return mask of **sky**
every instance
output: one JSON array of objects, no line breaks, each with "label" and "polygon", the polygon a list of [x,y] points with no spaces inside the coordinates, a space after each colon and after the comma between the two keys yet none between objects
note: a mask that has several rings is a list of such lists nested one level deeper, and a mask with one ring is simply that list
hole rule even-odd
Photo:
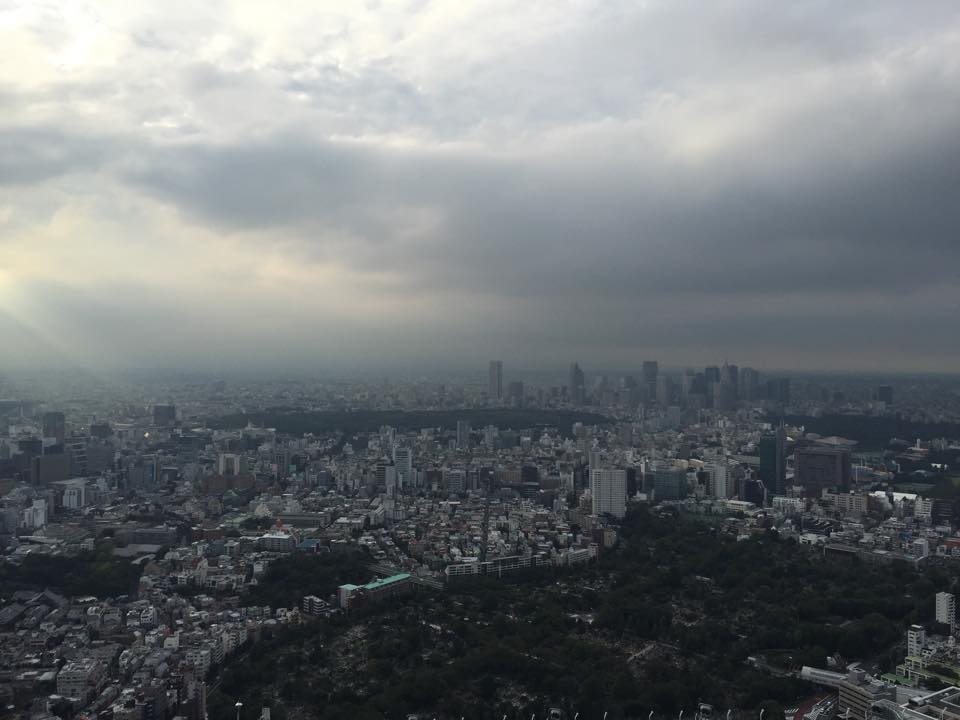
[{"label": "sky", "polygon": [[953,371],[960,348],[960,2],[719,0],[715,2],[590,0],[230,2],[0,1],[0,365],[13,367],[349,369],[471,367],[502,358],[508,368],[635,367],[649,357],[668,365],[702,365],[728,361],[764,368]]}]

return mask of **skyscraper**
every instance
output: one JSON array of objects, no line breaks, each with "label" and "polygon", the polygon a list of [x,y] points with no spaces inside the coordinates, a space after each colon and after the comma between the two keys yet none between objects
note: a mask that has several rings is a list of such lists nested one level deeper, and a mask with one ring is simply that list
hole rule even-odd
[{"label": "skyscraper", "polygon": [[704,468],[709,475],[710,483],[709,492],[711,496],[720,499],[725,499],[730,497],[734,494],[730,484],[730,476],[729,469],[726,463],[722,461],[707,464]]},{"label": "skyscraper", "polygon": [[620,469],[591,469],[590,473],[592,504],[592,510],[595,515],[609,514],[617,518],[624,518],[626,509],[627,475],[626,470]]},{"label": "skyscraper", "polygon": [[851,452],[845,448],[813,446],[797,449],[795,453],[796,471],[796,484],[803,486],[805,497],[819,497],[825,488],[833,488],[846,491],[849,487],[851,475]]},{"label": "skyscraper", "polygon": [[398,486],[402,488],[408,485],[412,482],[412,450],[408,447],[394,447],[393,452],[393,460],[396,470]]},{"label": "skyscraper", "polygon": [[66,426],[64,413],[54,411],[44,413],[43,418],[43,436],[46,438],[52,438],[56,439],[57,444],[63,444],[65,440]]},{"label": "skyscraper", "polygon": [[672,403],[673,391],[673,383],[669,376],[664,375],[657,378],[656,383],[656,400],[661,406],[666,407]]},{"label": "skyscraper", "polygon": [[935,616],[938,623],[950,626],[952,633],[955,626],[956,617],[955,602],[955,595],[945,592],[938,592],[935,597]]},{"label": "skyscraper", "polygon": [[893,405],[893,388],[889,385],[882,385],[878,387],[877,396],[878,401],[883,403],[888,406]]},{"label": "skyscraper", "polygon": [[488,394],[489,399],[495,401],[500,401],[503,397],[503,362],[499,360],[492,360],[489,365]]},{"label": "skyscraper", "polygon": [[645,360],[642,364],[643,392],[642,398],[646,401],[650,401],[656,399],[657,385],[657,381],[659,372],[658,361]]},{"label": "skyscraper", "polygon": [[647,360],[642,362],[642,374],[644,382],[650,384],[656,383],[658,375],[658,361],[653,361]]},{"label": "skyscraper", "polygon": [[786,377],[768,379],[767,386],[767,394],[768,400],[777,405],[781,406],[785,406],[789,405],[791,399],[790,384],[790,379]]},{"label": "skyscraper", "polygon": [[749,367],[744,367],[740,369],[739,388],[739,395],[741,400],[748,402],[756,400],[758,395],[760,381],[759,372],[753,368]]},{"label": "skyscraper", "polygon": [[784,429],[781,425],[772,433],[761,438],[759,445],[759,475],[767,489],[768,493],[775,495],[784,495],[786,491],[786,434]]},{"label": "skyscraper", "polygon": [[174,405],[168,404],[158,404],[153,406],[153,412],[154,424],[158,426],[171,426],[176,424],[176,409]]},{"label": "skyscraper", "polygon": [[725,363],[721,371],[721,383],[728,386],[731,390],[732,399],[734,403],[739,399],[739,368],[735,365]]},{"label": "skyscraper", "polygon": [[668,465],[664,465],[654,468],[654,500],[658,502],[665,501],[676,501],[684,499],[687,495],[686,473],[682,470]]},{"label": "skyscraper", "polygon": [[568,396],[571,403],[577,405],[585,403],[585,378],[584,373],[577,362],[573,362],[570,366],[568,385]]},{"label": "skyscraper", "polygon": [[456,445],[458,450],[468,450],[470,447],[470,435],[472,430],[469,422],[462,420],[457,422],[456,437]]}]

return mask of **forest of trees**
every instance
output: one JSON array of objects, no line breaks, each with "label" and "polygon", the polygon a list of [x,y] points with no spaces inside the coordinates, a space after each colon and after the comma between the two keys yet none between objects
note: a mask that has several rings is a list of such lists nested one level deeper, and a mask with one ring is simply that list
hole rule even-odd
[{"label": "forest of trees", "polygon": [[[935,593],[952,585],[953,574],[935,566],[917,574],[905,566],[877,567],[828,558],[769,532],[739,542],[710,524],[634,509],[625,520],[621,548],[588,567],[514,578],[509,582],[487,579],[455,586],[444,593],[420,594],[356,614],[319,621],[255,649],[244,662],[226,672],[217,697],[212,699],[212,720],[229,720],[233,697],[247,698],[252,718],[260,703],[272,704],[281,715],[296,708],[318,718],[384,718],[419,712],[435,717],[522,718],[551,706],[577,711],[584,720],[608,713],[609,720],[693,710],[698,702],[753,712],[765,703],[770,717],[813,690],[790,674],[804,664],[825,666],[830,655],[842,662],[874,660],[887,670],[902,657],[902,637],[907,624],[932,621]],[[294,596],[310,579],[304,573],[283,579]],[[346,632],[365,639],[343,642]]]},{"label": "forest of trees", "polygon": [[142,568],[126,558],[112,557],[109,544],[94,552],[83,552],[74,557],[37,555],[27,555],[19,565],[7,562],[0,565],[0,591],[6,596],[18,590],[40,590],[49,589],[68,596],[95,596],[101,599],[135,594]]}]

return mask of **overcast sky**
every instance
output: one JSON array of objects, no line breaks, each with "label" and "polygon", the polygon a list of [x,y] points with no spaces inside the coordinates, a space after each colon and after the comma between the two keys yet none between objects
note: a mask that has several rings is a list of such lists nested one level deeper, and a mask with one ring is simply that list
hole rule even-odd
[{"label": "overcast sky", "polygon": [[535,0],[274,3],[270,2],[0,1],[0,363],[215,368],[254,366],[289,368],[483,367],[498,357],[509,367],[558,368],[577,358],[585,367],[630,368],[651,357],[669,365],[710,365],[724,360],[757,367],[956,370],[960,349],[960,2],[850,2]]}]

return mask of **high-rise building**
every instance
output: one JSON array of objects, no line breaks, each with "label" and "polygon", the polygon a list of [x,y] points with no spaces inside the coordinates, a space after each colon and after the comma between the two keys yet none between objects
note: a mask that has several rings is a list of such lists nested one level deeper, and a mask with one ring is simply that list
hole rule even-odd
[{"label": "high-rise building", "polygon": [[64,412],[52,411],[44,413],[43,418],[43,437],[55,439],[58,444],[64,444],[66,433],[66,424]]},{"label": "high-rise building", "polygon": [[658,377],[656,381],[656,400],[662,407],[666,407],[672,404],[673,394],[673,384],[672,379],[668,376],[664,375]]},{"label": "high-rise building", "polygon": [[643,381],[648,384],[652,384],[656,383],[659,373],[658,361],[645,360],[642,364],[642,373]]},{"label": "high-rise building", "polygon": [[738,386],[740,400],[747,402],[753,401],[757,399],[759,394],[760,380],[760,375],[758,371],[750,367],[744,367],[740,369],[740,374]]},{"label": "high-rise building", "polygon": [[176,422],[176,409],[174,405],[170,404],[158,404],[153,406],[153,421],[155,426],[173,426]]},{"label": "high-rise building", "polygon": [[412,483],[412,460],[413,454],[411,448],[407,447],[395,447],[393,450],[393,461],[396,469],[397,481],[399,487],[405,487]]},{"label": "high-rise building", "polygon": [[878,387],[877,396],[878,401],[883,403],[888,406],[893,405],[893,388],[889,385],[882,385]]},{"label": "high-rise building", "polygon": [[470,435],[472,430],[469,422],[462,420],[457,422],[456,437],[456,447],[460,450],[468,450],[470,447]]},{"label": "high-rise building", "polygon": [[592,506],[593,514],[598,515],[608,514],[618,518],[623,518],[626,511],[627,477],[626,469],[591,469],[590,473]]},{"label": "high-rise building", "polygon": [[69,455],[62,453],[37,456],[32,458],[31,471],[31,482],[36,487],[47,487],[52,483],[68,479],[70,466]]},{"label": "high-rise building", "polygon": [[508,385],[508,398],[511,406],[518,407],[523,406],[524,394],[524,383],[521,381],[511,381]]},{"label": "high-rise building", "polygon": [[377,488],[385,492],[389,498],[396,495],[397,485],[397,474],[396,467],[393,461],[384,457],[377,462],[375,469],[375,480]]},{"label": "high-rise building", "polygon": [[820,497],[824,489],[829,488],[844,490],[849,489],[851,474],[851,452],[844,448],[812,446],[797,449],[795,453],[795,464],[796,484],[803,487],[804,495],[808,497]]},{"label": "high-rise building", "polygon": [[489,367],[488,394],[489,400],[498,401],[503,398],[503,362],[498,360],[490,361]]},{"label": "high-rise building", "polygon": [[709,493],[712,497],[720,499],[726,499],[732,497],[734,492],[730,485],[731,476],[728,465],[722,461],[707,464],[704,468],[709,476]]},{"label": "high-rise building", "polygon": [[735,365],[725,363],[721,370],[721,383],[727,385],[732,389],[733,401],[736,402],[739,398],[739,368]]},{"label": "high-rise building", "polygon": [[767,382],[767,397],[769,401],[779,406],[784,407],[790,404],[791,399],[790,382],[790,378],[784,377],[770,379]]},{"label": "high-rise building", "polygon": [[577,405],[585,404],[585,377],[584,373],[577,362],[573,362],[570,366],[568,385],[568,398],[571,403]]},{"label": "high-rise building", "polygon": [[935,617],[937,622],[945,625],[949,625],[952,633],[954,629],[956,620],[955,597],[952,593],[940,592],[935,595]]},{"label": "high-rise building", "polygon": [[444,469],[443,476],[444,487],[448,493],[457,494],[465,492],[467,488],[466,477],[466,471],[458,468],[456,469]]},{"label": "high-rise building", "polygon": [[668,466],[662,466],[654,469],[654,500],[659,501],[675,501],[684,499],[687,495],[686,473],[681,469]]},{"label": "high-rise building", "polygon": [[784,429],[781,425],[772,433],[761,438],[758,446],[759,454],[759,475],[769,493],[773,495],[784,495],[786,491],[786,434]]},{"label": "high-rise building", "polygon": [[924,627],[918,625],[911,625],[907,632],[907,655],[910,657],[917,657],[921,655],[926,640]]}]

